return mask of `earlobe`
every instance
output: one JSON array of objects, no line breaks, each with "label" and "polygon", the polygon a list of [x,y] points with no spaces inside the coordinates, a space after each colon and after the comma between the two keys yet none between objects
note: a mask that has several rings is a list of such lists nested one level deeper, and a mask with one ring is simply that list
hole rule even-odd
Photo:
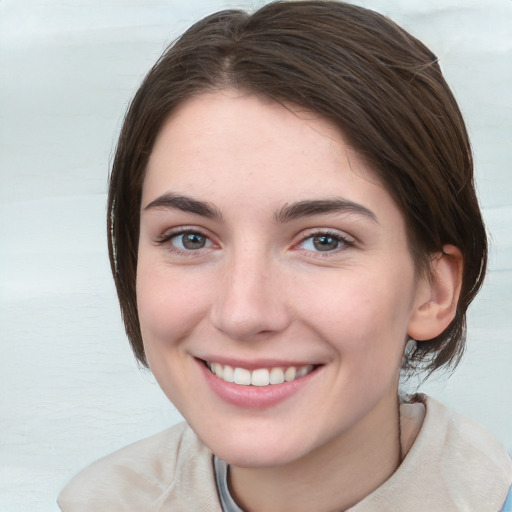
[{"label": "earlobe", "polygon": [[455,317],[458,301],[460,294],[462,279],[463,261],[461,252],[457,247],[450,245],[445,245],[442,252],[434,254],[431,263],[430,275],[424,278],[417,295],[417,302],[409,323],[408,334],[411,338],[418,340],[426,340],[434,338],[443,332]]}]

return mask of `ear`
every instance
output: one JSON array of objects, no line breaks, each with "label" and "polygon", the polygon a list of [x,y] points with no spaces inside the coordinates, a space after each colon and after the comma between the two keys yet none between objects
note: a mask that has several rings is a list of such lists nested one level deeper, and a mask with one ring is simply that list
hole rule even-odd
[{"label": "ear", "polygon": [[463,259],[460,251],[457,247],[450,245],[444,245],[441,253],[436,253],[431,260],[430,274],[424,277],[418,288],[414,309],[408,327],[408,335],[415,340],[426,340],[434,338],[443,332],[455,317],[462,281]]}]

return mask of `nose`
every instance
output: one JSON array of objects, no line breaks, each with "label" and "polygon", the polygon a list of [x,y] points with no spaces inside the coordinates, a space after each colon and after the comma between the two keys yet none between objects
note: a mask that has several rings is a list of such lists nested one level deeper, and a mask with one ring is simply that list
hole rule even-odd
[{"label": "nose", "polygon": [[231,338],[240,341],[249,340],[278,333],[284,331],[291,321],[291,315],[286,302],[286,290],[277,264],[273,263],[268,255],[260,254],[246,254],[233,256],[222,273],[219,289],[211,309],[211,321],[216,328]]}]

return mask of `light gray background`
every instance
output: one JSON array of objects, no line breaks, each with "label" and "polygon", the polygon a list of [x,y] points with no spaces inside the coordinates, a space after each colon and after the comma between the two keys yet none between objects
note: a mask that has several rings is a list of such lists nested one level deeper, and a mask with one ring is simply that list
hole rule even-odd
[{"label": "light gray background", "polygon": [[[226,6],[258,6],[261,2],[226,3],[210,0],[0,0],[0,392],[0,508],[1,512],[56,511],[55,496],[66,481],[84,465],[128,443],[168,427],[180,419],[147,372],[138,371],[125,339],[107,260],[105,222],[107,171],[124,111],[139,82],[167,44],[198,18]],[[451,379],[443,378],[422,388],[488,427],[512,452],[512,305],[512,0],[370,0],[356,2],[389,15],[427,43],[435,52],[466,116],[475,149],[479,191],[493,243],[488,283],[471,310],[469,346],[466,358]]]}]

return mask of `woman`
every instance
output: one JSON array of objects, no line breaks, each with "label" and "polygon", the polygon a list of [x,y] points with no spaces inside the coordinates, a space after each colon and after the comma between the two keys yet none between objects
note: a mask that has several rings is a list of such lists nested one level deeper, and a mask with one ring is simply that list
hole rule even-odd
[{"label": "woman", "polygon": [[128,336],[138,361],[149,366],[166,394],[188,422],[124,449],[94,464],[69,484],[59,499],[62,510],[369,511],[502,510],[512,481],[511,461],[503,448],[483,429],[424,395],[399,399],[400,372],[432,371],[456,365],[464,348],[466,310],[483,283],[487,253],[486,236],[473,185],[471,150],[461,114],[432,53],[409,34],[379,14],[339,1],[273,2],[251,15],[238,11],[223,11],[198,22],[167,50],[147,76],[132,102],[123,126],[111,175],[108,224],[111,262]]}]

